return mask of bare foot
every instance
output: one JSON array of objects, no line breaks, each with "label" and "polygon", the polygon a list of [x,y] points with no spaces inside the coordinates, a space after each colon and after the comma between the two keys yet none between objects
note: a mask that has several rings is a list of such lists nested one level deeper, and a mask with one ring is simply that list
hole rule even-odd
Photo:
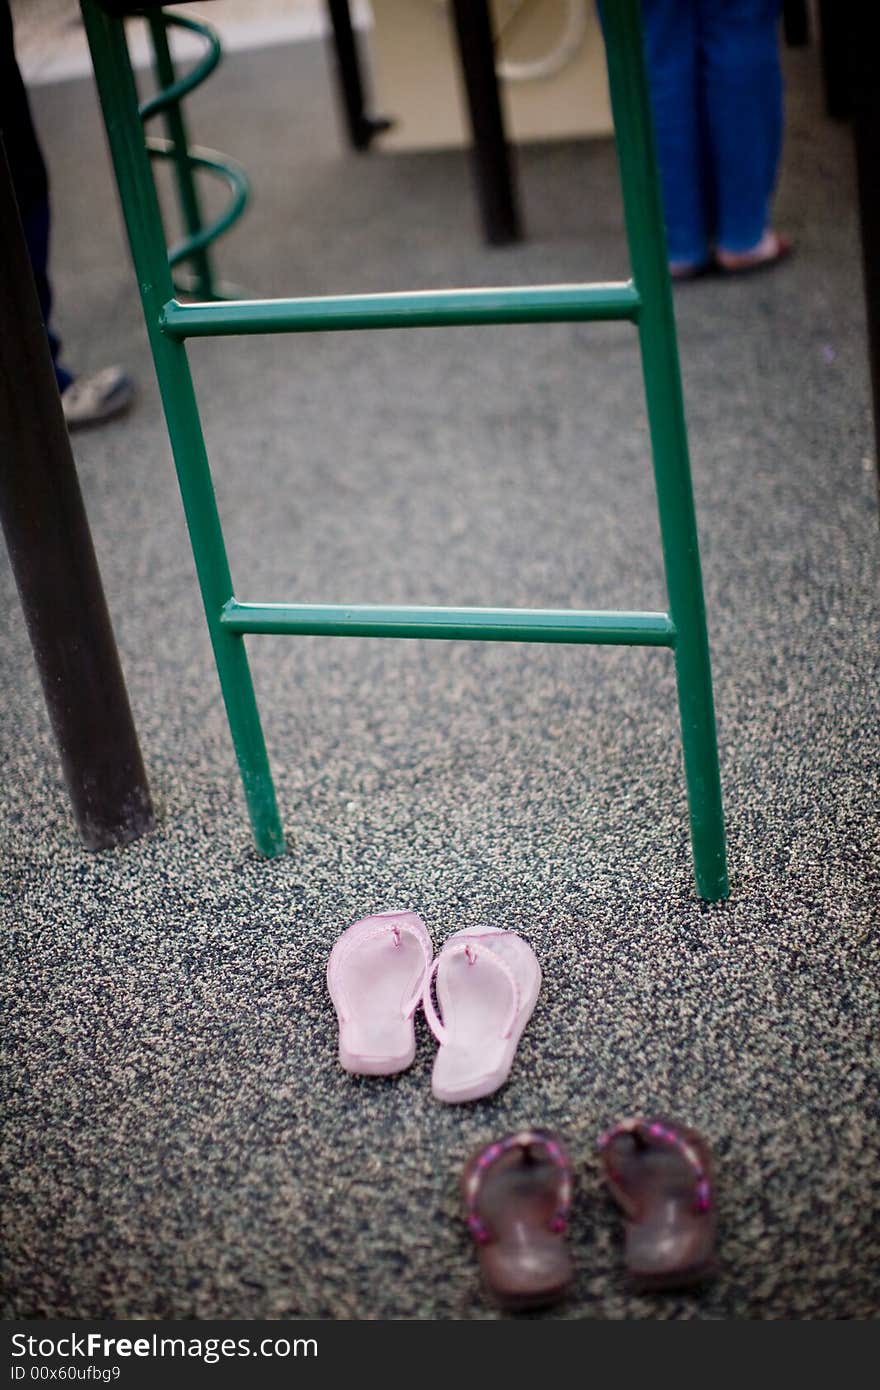
[{"label": "bare foot", "polygon": [[792,250],[792,240],[772,229],[767,229],[758,244],[748,251],[739,253],[727,252],[719,248],[716,252],[716,261],[720,269],[731,274],[743,273],[774,265],[785,259]]}]

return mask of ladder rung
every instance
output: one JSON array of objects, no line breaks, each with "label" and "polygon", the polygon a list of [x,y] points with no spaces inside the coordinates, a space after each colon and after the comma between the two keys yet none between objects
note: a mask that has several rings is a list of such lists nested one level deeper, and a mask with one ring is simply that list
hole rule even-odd
[{"label": "ladder rung", "polygon": [[637,319],[642,302],[633,282],[595,284],[459,289],[382,294],[182,304],[172,299],[163,308],[160,323],[164,332],[176,338],[269,333],[377,329],[442,326]]},{"label": "ladder rung", "polygon": [[243,603],[231,599],[221,610],[221,625],[233,633],[454,639],[584,644],[588,643],[674,647],[676,634],[672,620],[666,613],[636,612],[429,607],[413,606],[281,604]]}]

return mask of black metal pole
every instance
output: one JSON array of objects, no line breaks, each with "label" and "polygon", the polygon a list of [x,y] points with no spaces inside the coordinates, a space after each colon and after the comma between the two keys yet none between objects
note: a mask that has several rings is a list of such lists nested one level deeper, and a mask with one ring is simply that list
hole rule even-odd
[{"label": "black metal pole", "polygon": [[[852,112],[849,72],[848,34],[852,21],[852,0],[820,0],[818,5],[821,55],[827,114],[834,119],[847,119]],[[857,0],[861,5],[865,0]]]},{"label": "black metal pole", "polygon": [[872,105],[858,108],[855,115],[855,145],[857,160],[860,214],[870,369],[873,399],[875,434],[875,454],[880,482],[880,189],[878,185],[880,166],[880,101],[875,98]]},{"label": "black metal pole", "polygon": [[802,47],[808,45],[810,36],[810,26],[807,0],[783,0],[783,25],[785,41],[789,47]]},{"label": "black metal pole", "polygon": [[344,114],[351,144],[358,151],[366,150],[376,135],[390,128],[393,123],[389,118],[367,114],[359,53],[351,19],[349,0],[328,0],[332,37]]},{"label": "black metal pole", "polygon": [[0,139],[0,492],[0,517],[79,832],[86,847],[95,851],[124,843],[153,828],[155,817],[79,486],[5,151]]},{"label": "black metal pole", "polygon": [[847,14],[847,68],[850,104],[852,108],[863,263],[867,329],[875,431],[875,459],[880,487],[880,13],[875,5],[856,5],[853,0]]},{"label": "black metal pole", "polygon": [[828,114],[835,118],[852,117],[863,264],[866,316],[874,421],[876,462],[880,487],[880,177],[880,7],[857,0],[820,0],[820,12],[823,66]]},{"label": "black metal pole", "polygon": [[494,42],[487,0],[453,0],[452,13],[472,129],[474,165],[485,236],[491,244],[500,245],[520,240],[522,234],[514,181],[513,162],[506,138],[495,66]]}]

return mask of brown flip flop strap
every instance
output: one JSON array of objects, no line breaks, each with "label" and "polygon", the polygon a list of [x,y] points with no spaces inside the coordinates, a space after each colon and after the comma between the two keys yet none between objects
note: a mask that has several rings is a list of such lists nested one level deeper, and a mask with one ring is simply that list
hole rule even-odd
[{"label": "brown flip flop strap", "polygon": [[478,1203],[481,1186],[488,1170],[506,1153],[516,1148],[525,1150],[533,1146],[542,1147],[559,1171],[557,1202],[549,1227],[554,1233],[564,1232],[571,1203],[572,1181],[571,1164],[565,1151],[555,1137],[544,1129],[518,1131],[488,1145],[479,1154],[467,1181],[465,1191],[467,1224],[475,1240],[480,1244],[487,1244],[492,1237],[488,1226],[479,1214]]},{"label": "brown flip flop strap", "polygon": [[614,1140],[624,1134],[631,1134],[638,1142],[646,1143],[650,1140],[670,1146],[679,1152],[693,1172],[695,1181],[694,1210],[702,1214],[710,1209],[712,1196],[709,1175],[699,1152],[677,1127],[658,1120],[648,1120],[638,1118],[619,1122],[603,1134],[598,1141],[598,1148],[603,1157],[610,1181],[626,1207],[630,1204],[620,1185],[615,1179],[615,1174],[607,1156],[607,1152]]}]

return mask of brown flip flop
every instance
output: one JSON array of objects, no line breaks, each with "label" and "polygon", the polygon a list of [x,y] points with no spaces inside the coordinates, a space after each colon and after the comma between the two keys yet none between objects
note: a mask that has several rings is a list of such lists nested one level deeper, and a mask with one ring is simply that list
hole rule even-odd
[{"label": "brown flip flop", "polygon": [[707,1142],[698,1132],[675,1121],[661,1117],[628,1119],[615,1125],[600,1138],[599,1147],[605,1182],[626,1216],[625,1257],[629,1282],[640,1291],[689,1287],[705,1281],[715,1273],[714,1244],[716,1227],[712,1155]]},{"label": "brown flip flop", "polygon": [[564,1235],[571,1201],[572,1169],[558,1136],[544,1129],[527,1129],[508,1135],[478,1150],[466,1164],[460,1181],[467,1223],[478,1248],[481,1270],[487,1290],[502,1307],[510,1311],[543,1307],[561,1300],[574,1277],[574,1269]]}]

